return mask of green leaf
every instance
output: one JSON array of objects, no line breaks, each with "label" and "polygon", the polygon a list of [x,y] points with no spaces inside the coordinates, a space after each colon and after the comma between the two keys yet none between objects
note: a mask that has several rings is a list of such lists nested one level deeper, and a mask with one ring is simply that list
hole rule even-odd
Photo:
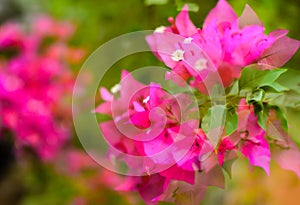
[{"label": "green leaf", "polygon": [[249,104],[257,102],[257,103],[262,104],[265,94],[264,90],[262,89],[258,89],[251,93],[248,93],[246,97],[246,102]]},{"label": "green leaf", "polygon": [[258,122],[259,126],[265,130],[267,130],[267,114],[266,116],[265,112],[262,111],[258,113]]},{"label": "green leaf", "polygon": [[277,119],[280,119],[281,121],[281,125],[283,129],[287,132],[288,132],[288,124],[286,116],[284,112],[278,107],[276,107],[275,112],[276,110],[276,115]]},{"label": "green leaf", "polygon": [[300,71],[296,70],[288,69],[288,71],[286,72],[278,78],[277,82],[281,85],[289,89],[299,93],[300,95]]},{"label": "green leaf", "polygon": [[203,118],[201,123],[201,127],[202,129],[205,133],[209,133],[209,131],[213,129],[224,125],[224,121],[225,107],[224,105],[217,105],[210,108],[209,109],[207,113]]},{"label": "green leaf", "polygon": [[298,110],[291,108],[287,108],[285,111],[287,121],[289,125],[289,131],[288,133],[291,137],[298,145],[299,147],[300,143],[299,130],[300,120],[299,115],[300,117],[300,110]]},{"label": "green leaf", "polygon": [[273,89],[274,91],[281,92],[287,91],[290,89],[276,82],[274,82],[269,85],[266,86],[269,87]]},{"label": "green leaf", "polygon": [[213,87],[211,92],[209,94],[210,100],[213,102],[220,102],[217,104],[224,103],[225,103],[226,99],[225,90],[224,91],[224,86],[218,83],[216,83]]},{"label": "green leaf", "polygon": [[268,102],[268,104],[280,107],[281,108],[289,108],[300,109],[300,96],[298,92],[291,90],[283,93],[266,93],[264,100],[264,101]]},{"label": "green leaf", "polygon": [[252,92],[253,93],[248,93],[246,97],[246,100],[247,104],[251,104],[253,105],[255,114],[258,115],[258,113],[262,111],[264,107],[263,102],[265,94],[265,91],[262,89],[258,89]]},{"label": "green leaf", "polygon": [[248,88],[243,88],[245,89],[241,89],[239,93],[239,96],[244,97],[245,97],[250,93],[252,93],[252,89]]},{"label": "green leaf", "polygon": [[228,94],[229,95],[238,95],[239,91],[239,81],[237,80],[236,79],[230,88],[230,90]]},{"label": "green leaf", "polygon": [[250,67],[246,67],[248,68],[244,68],[242,71],[241,77],[239,81],[239,86],[240,90],[245,88],[249,88],[254,89],[265,86],[269,86],[273,84],[279,77],[281,75],[288,70],[284,69],[264,70],[260,70]]},{"label": "green leaf", "polygon": [[226,126],[225,124],[226,130],[226,135],[228,136],[230,135],[237,129],[238,125],[238,117],[236,113],[232,113],[228,111],[227,110],[226,121]]},{"label": "green leaf", "polygon": [[232,166],[234,162],[235,162],[237,158],[233,159],[225,161],[222,167],[225,172],[227,173],[230,178],[232,178]]},{"label": "green leaf", "polygon": [[207,113],[202,120],[201,125],[201,127],[206,134],[208,138],[214,147],[215,147],[215,149],[219,142],[221,137],[221,133],[223,133],[223,130],[225,126],[225,117],[226,109],[224,105],[215,105],[208,110]]},{"label": "green leaf", "polygon": [[162,5],[167,4],[169,0],[145,0],[145,5],[149,6],[152,5]]}]

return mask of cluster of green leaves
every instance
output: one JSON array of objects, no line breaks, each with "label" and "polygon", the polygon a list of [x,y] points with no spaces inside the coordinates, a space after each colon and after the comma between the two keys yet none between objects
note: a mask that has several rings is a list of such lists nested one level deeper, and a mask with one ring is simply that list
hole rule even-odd
[{"label": "cluster of green leaves", "polygon": [[[243,68],[240,79],[236,80],[230,87],[225,90],[226,100],[222,105],[213,105],[209,108],[204,109],[200,109],[203,115],[201,123],[201,128],[207,133],[216,127],[225,126],[226,135],[230,135],[237,129],[238,125],[237,109],[241,99],[245,99],[248,105],[252,105],[256,116],[258,116],[258,123],[263,129],[267,130],[267,121],[270,109],[272,109],[276,111],[278,117],[281,121],[282,128],[290,133],[291,137],[297,142],[299,143],[299,139],[296,133],[297,126],[296,123],[299,123],[300,103],[300,81],[299,77],[300,73],[297,71],[279,68],[271,70],[263,70],[252,67]],[[293,128],[292,132],[287,128]],[[208,101],[213,100],[211,99],[206,98]],[[206,103],[205,101],[200,107]]]}]

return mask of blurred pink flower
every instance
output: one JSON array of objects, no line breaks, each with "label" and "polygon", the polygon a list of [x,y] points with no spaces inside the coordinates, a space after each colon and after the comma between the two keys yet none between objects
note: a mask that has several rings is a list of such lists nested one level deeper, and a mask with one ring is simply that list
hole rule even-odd
[{"label": "blurred pink flower", "polygon": [[[49,17],[36,17],[36,22],[33,22],[28,32],[25,32],[20,24],[14,23],[8,23],[3,25],[0,29],[0,52],[6,54],[13,48],[16,52],[1,59],[0,80],[0,110],[2,125],[2,129],[6,129],[12,132],[15,137],[15,143],[18,150],[21,150],[25,146],[31,147],[43,160],[53,160],[71,136],[71,125],[70,120],[71,116],[70,99],[74,81],[74,77],[68,66],[68,61],[78,62],[83,56],[83,51],[77,54],[72,54],[78,52],[76,48],[72,48],[67,45],[67,41],[75,31],[70,24],[60,23]],[[59,45],[64,49],[58,54],[53,54],[53,45]],[[49,45],[44,45],[44,42],[49,35],[55,37],[54,41],[49,43]]]}]

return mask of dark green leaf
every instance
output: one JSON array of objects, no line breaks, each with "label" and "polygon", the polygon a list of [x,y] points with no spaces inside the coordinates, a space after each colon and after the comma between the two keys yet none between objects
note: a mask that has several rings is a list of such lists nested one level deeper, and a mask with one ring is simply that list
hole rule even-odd
[{"label": "dark green leaf", "polygon": [[238,117],[236,113],[227,112],[226,119],[226,126],[225,124],[226,130],[226,135],[228,136],[230,135],[237,129],[238,125]]},{"label": "dark green leaf", "polygon": [[281,123],[281,127],[285,130],[284,131],[288,132],[288,125],[285,113],[284,112],[282,109],[276,106],[277,107],[272,107],[272,110],[275,110],[276,114],[276,119],[280,119]]},{"label": "dark green leaf", "polygon": [[267,115],[262,111],[258,113],[258,123],[262,129],[263,128],[265,130],[267,130]]}]

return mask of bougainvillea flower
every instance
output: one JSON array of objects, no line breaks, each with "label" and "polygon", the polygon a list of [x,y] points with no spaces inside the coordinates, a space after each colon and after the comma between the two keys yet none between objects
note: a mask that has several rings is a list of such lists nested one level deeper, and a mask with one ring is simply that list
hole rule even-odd
[{"label": "bougainvillea flower", "polygon": [[42,16],[39,16],[33,21],[32,26],[32,30],[33,32],[36,36],[38,38],[53,37],[65,40],[70,38],[74,33],[75,30],[73,25],[69,22],[59,22],[50,17],[45,15],[40,15]]},{"label": "bougainvillea flower", "polygon": [[[35,151],[38,156],[45,160],[50,160],[54,159],[68,140],[71,134],[71,109],[68,103],[70,99],[74,81],[74,76],[67,66],[71,59],[77,61],[84,56],[82,54],[72,57],[70,53],[75,52],[76,48],[72,48],[67,45],[67,40],[71,37],[73,30],[71,24],[62,24],[49,17],[37,17],[26,33],[21,25],[16,23],[8,23],[2,26],[0,30],[0,47],[1,53],[11,55],[6,55],[1,59],[0,80],[0,100],[1,128],[10,131],[15,138],[16,148],[20,151],[25,147],[29,147]],[[53,47],[58,47],[59,44],[64,50],[59,54],[55,54]],[[56,37],[50,42],[47,41],[48,35]],[[15,49],[13,53],[8,53],[13,49]]]},{"label": "bougainvillea flower", "polygon": [[[272,84],[278,77],[277,73],[273,76],[270,70],[287,62],[299,48],[299,41],[286,37],[288,31],[279,29],[267,34],[263,25],[253,10],[247,5],[239,18],[226,0],[219,0],[215,8],[211,10],[205,20],[202,28],[197,28],[191,20],[188,14],[188,8],[186,4],[176,18],[168,18],[171,25],[166,27],[162,26],[155,29],[154,33],[146,37],[149,46],[158,59],[171,69],[167,72],[164,79],[169,80],[180,86],[191,86],[197,103],[194,105],[189,95],[183,92],[179,94],[170,94],[159,84],[151,82],[147,86],[134,79],[127,71],[122,71],[121,82],[111,88],[110,92],[104,88],[100,88],[100,94],[103,101],[94,111],[110,116],[108,121],[100,122],[100,126],[103,136],[109,145],[108,159],[114,162],[119,160],[127,165],[129,177],[119,186],[117,190],[130,191],[137,191],[147,204],[156,204],[160,201],[165,201],[177,204],[199,204],[204,196],[208,186],[224,187],[223,169],[230,175],[232,162],[241,155],[248,160],[250,165],[260,167],[269,175],[271,155],[277,163],[285,169],[293,171],[300,177],[299,160],[300,155],[296,145],[281,127],[280,120],[273,116],[267,100],[263,95],[276,86]],[[261,85],[243,87],[242,78],[239,82],[244,67],[250,66],[261,69],[262,75],[269,74],[266,78],[259,76],[265,82]],[[215,119],[224,115],[230,114],[229,119],[219,119],[221,124],[213,128]],[[224,96],[218,97],[220,90],[224,90]],[[211,112],[214,107],[222,113]],[[254,96],[255,91],[263,93],[259,96]],[[256,98],[248,100],[252,95]],[[218,137],[215,142],[211,139]]]},{"label": "bougainvillea flower", "polygon": [[[152,84],[146,86],[138,82],[129,74],[123,70],[122,81],[117,86],[117,95],[113,96],[105,88],[100,88],[101,97],[106,101],[98,106],[95,111],[104,114],[110,114],[115,120],[101,123],[100,123],[104,136],[114,146],[120,148],[127,153],[136,155],[149,156],[164,150],[172,144],[178,139],[178,133],[194,129],[197,125],[197,121],[188,121],[183,124],[182,119],[186,115],[190,114],[193,110],[188,110],[191,103],[187,95],[183,94],[174,97],[167,93],[157,84]],[[192,138],[194,134],[193,131],[188,134]],[[115,91],[116,85],[111,91]],[[182,115],[182,113],[185,109],[187,111]]]},{"label": "bougainvillea flower", "polygon": [[241,100],[238,112],[239,122],[237,132],[239,132],[240,138],[239,137],[240,148],[243,155],[248,158],[251,165],[256,166],[262,167],[269,176],[270,173],[270,150],[269,145],[266,139],[265,140],[266,132],[257,124],[258,118],[254,113],[253,107],[246,104],[245,100]]},{"label": "bougainvillea flower", "polygon": [[[264,27],[252,9],[247,5],[241,17],[237,16],[229,4],[224,0],[220,0],[215,8],[211,10],[204,22],[202,29],[195,27],[188,15],[188,6],[184,7],[177,17],[175,21],[171,18],[169,19],[172,25],[168,27],[161,27],[152,34],[147,37],[147,41],[150,47],[156,55],[161,60],[174,72],[187,80],[192,77],[190,84],[199,89],[200,92],[207,93],[211,88],[210,84],[220,83],[226,87],[230,86],[234,79],[239,78],[242,68],[248,65],[253,64],[266,65],[262,67],[273,68],[277,66],[281,66],[288,61],[299,48],[299,41],[286,37],[286,33],[277,31],[271,32],[268,36],[264,32]],[[218,72],[210,72],[212,68]],[[208,65],[211,61],[214,66]],[[170,73],[168,79],[173,77]],[[193,55],[193,61],[189,55]],[[194,49],[189,49],[194,46]]]},{"label": "bougainvillea flower", "polygon": [[0,31],[0,49],[5,49],[14,48],[14,47],[18,49],[22,48],[24,41],[23,43],[24,36],[23,31],[22,33],[20,26],[15,23],[8,23],[1,26]]},{"label": "bougainvillea flower", "polygon": [[[105,122],[101,122],[100,126],[103,136],[110,145],[108,157],[115,160],[117,158],[124,160],[129,168],[143,171],[145,176],[141,177],[129,177],[128,181],[119,189],[126,190],[135,190],[139,192],[145,201],[151,203],[164,195],[166,188],[172,189],[169,185],[176,181],[184,183],[182,190],[192,189],[195,184],[201,184],[201,189],[206,190],[206,185],[199,182],[217,170],[219,174],[229,151],[236,150],[236,146],[231,141],[228,137],[224,137],[221,142],[216,151],[202,130],[198,128],[199,122],[192,119],[182,122],[182,118],[186,118],[194,110],[190,106],[191,102],[186,94],[180,94],[174,97],[167,93],[157,84],[144,85],[135,80],[128,72],[122,71],[122,81],[112,88],[114,95],[104,88],[100,88],[100,93],[104,102],[97,107],[95,111],[102,114],[110,115],[114,119]],[[157,186],[157,192],[153,193],[144,192],[143,190],[149,190],[149,186]],[[143,160],[132,159],[127,155],[141,156]],[[197,172],[203,171],[203,175],[201,179],[197,179]],[[156,109],[163,112],[164,115],[155,112]],[[151,181],[155,178],[160,178],[159,184],[157,180]],[[189,143],[192,138],[192,143],[188,146],[184,145]],[[156,157],[156,153],[161,153],[160,157]],[[217,186],[223,186],[220,182]],[[158,169],[159,166],[164,169]]]}]

